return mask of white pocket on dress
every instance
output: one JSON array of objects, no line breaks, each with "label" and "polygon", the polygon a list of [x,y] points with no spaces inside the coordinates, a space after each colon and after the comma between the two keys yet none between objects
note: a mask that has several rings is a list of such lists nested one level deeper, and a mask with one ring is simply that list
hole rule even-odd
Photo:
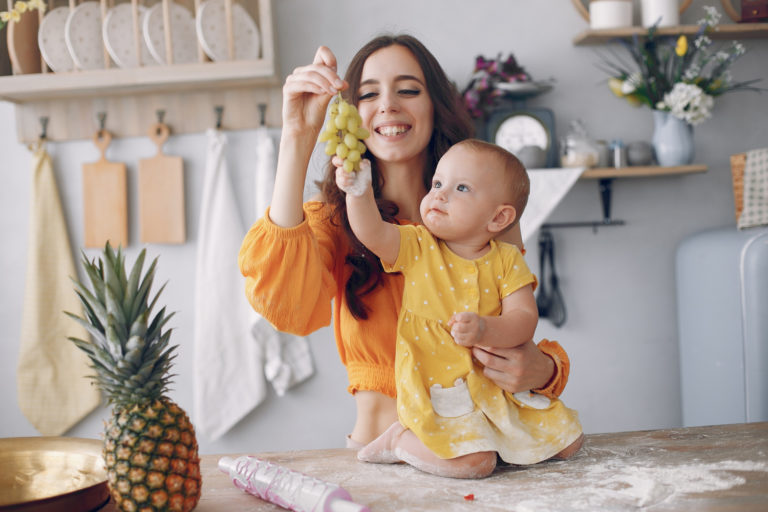
[{"label": "white pocket on dress", "polygon": [[547,409],[551,405],[551,401],[548,397],[529,391],[525,391],[523,392],[518,392],[513,395],[520,403],[531,408],[538,409]]},{"label": "white pocket on dress", "polygon": [[439,384],[435,384],[430,387],[431,402],[435,411],[439,416],[446,417],[457,417],[471,413],[474,409],[474,403],[468,389],[466,382],[459,377],[454,383],[454,387],[444,388]]}]

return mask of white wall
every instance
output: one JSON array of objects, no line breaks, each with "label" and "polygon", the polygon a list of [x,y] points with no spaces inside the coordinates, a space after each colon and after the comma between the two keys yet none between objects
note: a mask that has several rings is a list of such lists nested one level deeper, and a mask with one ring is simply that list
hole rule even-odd
[{"label": "white wall", "polygon": [[[572,375],[564,397],[567,404],[579,410],[586,432],[598,432],[673,427],[681,424],[673,258],[679,241],[700,230],[734,224],[728,155],[767,145],[768,95],[737,92],[717,99],[714,118],[695,129],[696,161],[710,167],[706,174],[673,177],[615,180],[612,213],[628,225],[601,229],[594,235],[588,228],[555,231],[558,270],[569,319],[560,330],[543,320],[537,336],[559,339],[572,359]],[[571,39],[587,25],[567,2],[507,0],[392,0],[380,3],[339,0],[332,3],[313,0],[275,0],[279,63],[283,74],[311,60],[317,46],[324,43],[335,51],[342,70],[358,47],[381,31],[407,31],[417,36],[431,49],[460,88],[466,84],[476,56],[512,52],[535,79],[556,78],[556,88],[533,102],[554,109],[559,133],[564,133],[572,119],[581,118],[596,139],[650,140],[652,124],[649,110],[633,109],[607,91],[597,66],[599,48],[572,46]],[[202,453],[245,452],[342,446],[353,419],[353,399],[345,392],[347,375],[339,362],[328,327],[310,336],[318,373],[284,398],[272,395],[218,443],[200,437]],[[15,375],[23,294],[30,184],[30,154],[15,138],[13,105],[0,102],[0,240],[0,390],[0,437],[37,435],[17,407]],[[158,281],[169,281],[163,300],[176,312],[174,340],[180,347],[172,398],[192,412],[192,280],[204,161],[204,134],[170,137],[164,152],[183,156],[186,169],[188,243],[180,247],[149,245],[149,255],[160,255]],[[98,156],[90,140],[50,144],[74,248],[83,243],[80,166]],[[128,163],[131,224],[129,260],[139,251],[136,211],[136,161],[154,154],[154,146],[144,138],[113,140],[107,158]],[[250,210],[254,132],[231,133],[230,169],[237,183],[244,215]],[[553,221],[600,219],[601,213],[596,181],[580,181],[551,216]],[[732,69],[739,80],[766,75],[768,40],[745,40],[749,53]],[[102,407],[69,432],[69,436],[98,437],[107,412]],[[701,6],[714,3],[696,0],[682,20],[690,24],[701,18]],[[528,246],[531,267],[539,267],[535,241]]]}]

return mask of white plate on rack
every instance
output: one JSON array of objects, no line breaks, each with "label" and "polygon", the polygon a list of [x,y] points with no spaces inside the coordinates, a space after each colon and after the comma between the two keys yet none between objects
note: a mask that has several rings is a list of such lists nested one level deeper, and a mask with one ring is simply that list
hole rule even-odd
[{"label": "white plate on rack", "polygon": [[[105,17],[103,27],[103,35],[105,47],[116,64],[122,68],[129,68],[140,67],[136,54],[136,47],[134,37],[133,12],[132,3],[122,3],[111,8]],[[141,66],[157,65],[157,61],[151,55],[142,32],[142,21],[147,9],[141,5],[137,5],[138,11],[139,42],[141,54]]]},{"label": "white plate on rack", "polygon": [[[220,61],[229,60],[226,14],[225,9],[225,0],[207,0],[200,6],[196,19],[196,26],[197,36],[204,51],[213,61]],[[260,35],[256,23],[244,7],[238,3],[232,2],[232,11],[234,54],[235,60],[259,59],[260,41]]]},{"label": "white plate on rack", "polygon": [[[173,64],[197,62],[197,41],[194,17],[188,9],[178,4],[171,2],[169,6],[172,50],[173,50]],[[165,36],[162,3],[158,3],[148,9],[143,20],[143,35],[152,57],[160,64],[166,65],[166,53]]]},{"label": "white plate on rack", "polygon": [[83,70],[104,69],[105,65],[102,32],[101,10],[99,2],[87,1],[77,6],[70,12],[65,24],[65,42],[76,67]]},{"label": "white plate on rack", "polygon": [[38,44],[43,58],[53,72],[65,72],[72,71],[75,65],[65,41],[65,25],[70,12],[69,7],[58,7],[48,12],[44,17],[40,25],[38,33]]}]

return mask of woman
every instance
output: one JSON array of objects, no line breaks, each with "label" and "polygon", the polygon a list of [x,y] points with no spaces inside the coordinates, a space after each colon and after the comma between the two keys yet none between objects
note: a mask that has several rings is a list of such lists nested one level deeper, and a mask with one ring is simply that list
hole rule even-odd
[{"label": "woman", "polygon": [[[286,80],[283,90],[283,126],[271,209],[248,231],[239,255],[240,270],[246,277],[246,292],[251,305],[278,329],[304,335],[329,324],[333,313],[336,344],[349,376],[349,390],[355,397],[358,415],[347,446],[359,447],[375,439],[397,420],[394,377],[395,335],[403,288],[402,275],[384,274],[377,259],[352,235],[346,215],[345,201],[334,182],[335,168],[331,163],[317,200],[303,204],[303,189],[310,158],[325,117],[326,108],[334,95],[343,90],[348,102],[355,103],[371,136],[365,140],[368,150],[364,156],[372,162],[374,192],[385,220],[420,223],[419,204],[427,191],[438,160],[451,145],[472,135],[472,126],[455,90],[432,54],[414,37],[402,35],[377,37],[359,51],[350,64],[344,82],[337,76],[335,55],[327,48],[320,46],[311,65],[297,68]],[[533,389],[550,396],[559,396],[568,379],[569,362],[567,356],[557,343],[544,340],[537,347],[532,341],[513,349],[473,349],[473,354],[485,367],[486,375],[508,392]],[[523,247],[518,228],[505,236],[505,240]]]}]

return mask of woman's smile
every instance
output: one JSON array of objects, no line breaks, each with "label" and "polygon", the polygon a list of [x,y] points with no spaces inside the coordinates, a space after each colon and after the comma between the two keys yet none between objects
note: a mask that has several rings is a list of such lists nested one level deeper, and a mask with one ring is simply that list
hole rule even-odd
[{"label": "woman's smile", "polygon": [[376,127],[375,132],[385,137],[393,137],[401,135],[408,132],[412,126],[405,124],[397,124],[395,125],[383,125]]}]

